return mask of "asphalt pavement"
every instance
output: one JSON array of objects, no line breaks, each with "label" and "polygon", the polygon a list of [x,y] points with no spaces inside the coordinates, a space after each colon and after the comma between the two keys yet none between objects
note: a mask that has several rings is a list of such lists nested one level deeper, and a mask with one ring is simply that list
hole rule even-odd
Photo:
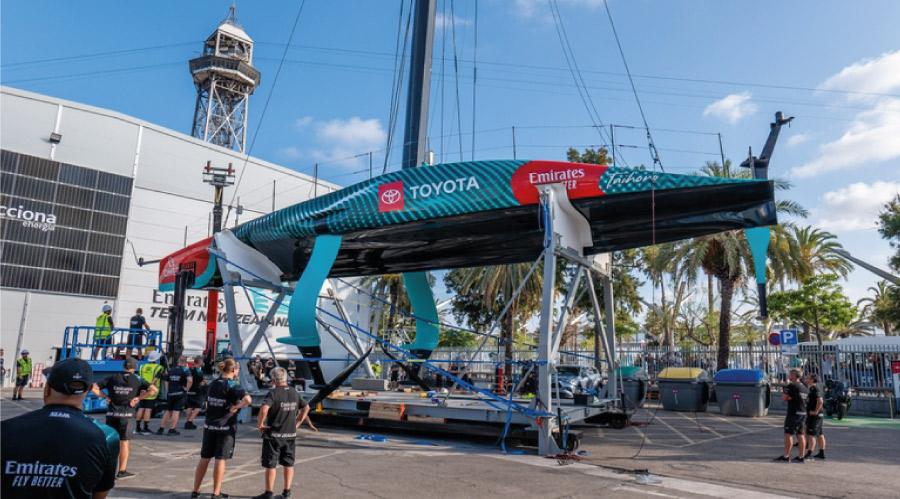
[{"label": "asphalt pavement", "polygon": [[[511,453],[503,453],[489,441],[449,440],[427,435],[379,433],[384,442],[357,438],[374,434],[351,428],[321,428],[317,434],[305,429],[298,441],[293,497],[437,497],[446,498],[500,495],[527,497],[710,497],[749,498],[823,496],[828,497],[895,497],[900,485],[898,472],[900,432],[892,429],[825,425],[829,440],[828,461],[799,465],[780,465],[770,461],[780,452],[781,424],[779,416],[754,419],[721,417],[712,413],[697,414],[656,411],[653,407],[636,415],[634,422],[653,420],[650,425],[616,429],[585,426],[580,461],[562,465],[556,460],[537,456],[534,449],[513,449]],[[110,498],[189,497],[199,453],[201,430],[183,430],[183,419],[179,424],[180,436],[134,436],[128,469],[138,476],[118,483]],[[259,463],[261,442],[254,425],[241,425],[234,458],[229,461],[223,491],[234,497],[250,497],[263,491],[263,470]],[[11,402],[9,390],[3,390],[0,419],[12,417],[40,407],[39,391],[27,391],[25,401]],[[206,498],[211,491],[211,467],[201,491]],[[275,487],[276,497],[281,488],[280,471]],[[157,428],[160,420],[154,419],[150,427]]]}]

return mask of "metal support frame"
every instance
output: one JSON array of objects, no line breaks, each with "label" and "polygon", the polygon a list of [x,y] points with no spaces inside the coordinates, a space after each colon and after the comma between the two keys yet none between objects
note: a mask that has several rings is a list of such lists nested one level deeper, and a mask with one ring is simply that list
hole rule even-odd
[{"label": "metal support frame", "polygon": [[[227,323],[230,343],[235,357],[238,358],[245,357],[243,343],[237,321],[237,312],[234,294],[235,294],[233,279],[240,279],[239,274],[229,272],[227,265],[224,261],[220,260],[221,270],[223,277],[226,277],[223,287],[223,292],[225,300]],[[248,370],[244,369],[238,369],[238,375],[241,386],[247,388],[251,387]],[[250,407],[248,407],[241,410],[238,417],[239,421],[243,423],[249,422],[252,416]]]},{"label": "metal support frame", "polygon": [[[350,322],[349,315],[344,307],[341,299],[337,297],[333,282],[329,282],[327,292],[334,304],[342,321],[344,321],[345,329],[347,333],[353,340],[357,348],[358,354],[354,354],[350,349],[347,350],[358,359],[366,349],[363,347],[361,339],[355,330],[349,326]],[[374,378],[375,374],[372,368],[370,361],[366,358],[363,363],[367,373],[370,377]]]}]

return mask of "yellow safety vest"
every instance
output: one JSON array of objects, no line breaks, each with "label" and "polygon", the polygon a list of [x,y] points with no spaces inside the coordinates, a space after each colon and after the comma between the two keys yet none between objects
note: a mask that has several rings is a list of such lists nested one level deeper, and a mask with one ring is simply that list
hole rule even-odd
[{"label": "yellow safety vest", "polygon": [[[157,388],[157,391],[160,387],[160,380],[156,376],[162,369],[161,365],[148,363],[140,367],[139,374],[140,377]],[[157,394],[146,397],[145,400],[155,400],[158,396],[158,391]]]},{"label": "yellow safety vest", "polygon": [[111,319],[111,315],[103,313],[96,318],[95,331],[94,339],[104,339],[108,337],[111,333],[110,323]]},{"label": "yellow safety vest", "polygon": [[24,376],[32,374],[32,358],[29,357],[28,359],[21,358],[17,359],[17,376]]}]

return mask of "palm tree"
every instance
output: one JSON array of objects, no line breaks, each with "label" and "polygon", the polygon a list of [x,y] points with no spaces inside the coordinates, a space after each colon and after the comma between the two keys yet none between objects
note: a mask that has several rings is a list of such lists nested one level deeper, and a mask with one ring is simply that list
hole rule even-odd
[{"label": "palm tree", "polygon": [[832,272],[844,277],[853,269],[853,265],[839,253],[843,251],[842,245],[837,241],[837,237],[829,232],[807,226],[805,227],[793,227],[794,238],[797,244],[795,260],[796,264],[792,277],[799,282],[819,272]]},{"label": "palm tree", "polygon": [[[752,268],[752,256],[743,231],[729,231],[695,238],[678,245],[677,258],[689,267],[701,269],[719,281],[720,306],[718,340],[717,368],[721,370],[727,368],[730,352],[732,304],[735,290],[746,275],[746,269]],[[769,259],[774,262],[773,267],[783,269],[789,267],[784,259],[787,254],[784,250],[787,235],[784,224],[780,224],[772,230],[776,244],[774,252],[770,244]],[[712,176],[727,176],[733,178],[750,178],[750,169],[731,170],[730,161],[726,161],[724,167],[710,161],[701,169],[700,174]],[[808,214],[799,204],[789,201],[777,201],[776,208],[777,213],[804,217]],[[787,190],[792,184],[782,180],[774,180],[776,190]],[[787,248],[792,247],[788,241]]]},{"label": "palm tree", "polygon": [[884,280],[878,282],[875,287],[869,287],[868,290],[872,293],[871,297],[862,298],[857,303],[857,307],[865,303],[860,312],[860,316],[878,324],[883,329],[886,336],[892,335],[892,324],[889,314],[892,309],[893,305],[890,295],[891,286]]},{"label": "palm tree", "polygon": [[[374,296],[388,301],[387,322],[379,329],[382,333],[382,338],[386,332],[390,342],[394,342],[393,334],[403,323],[404,314],[400,311],[411,311],[411,304],[403,282],[402,274],[386,274],[382,275],[370,276],[363,278],[361,286]],[[379,318],[384,318],[383,307],[373,302],[370,317],[370,324],[379,324]],[[397,319],[397,315],[401,316],[399,325]]]},{"label": "palm tree", "polygon": [[453,303],[458,316],[466,315],[470,325],[484,327],[494,322],[501,311],[511,302],[507,313],[500,322],[501,338],[503,338],[506,373],[510,373],[510,365],[513,355],[514,338],[517,326],[521,327],[540,307],[542,294],[542,271],[543,263],[541,261],[518,295],[513,298],[513,294],[523,282],[531,267],[530,263],[456,269],[450,271],[445,278],[445,282],[450,290],[458,292]]}]

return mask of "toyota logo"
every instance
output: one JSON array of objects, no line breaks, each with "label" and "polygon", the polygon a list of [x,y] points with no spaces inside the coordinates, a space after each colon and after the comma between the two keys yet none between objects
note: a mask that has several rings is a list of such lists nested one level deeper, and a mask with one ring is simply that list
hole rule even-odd
[{"label": "toyota logo", "polygon": [[397,203],[401,198],[402,194],[399,190],[395,189],[390,189],[384,191],[381,196],[382,203],[391,205]]}]

